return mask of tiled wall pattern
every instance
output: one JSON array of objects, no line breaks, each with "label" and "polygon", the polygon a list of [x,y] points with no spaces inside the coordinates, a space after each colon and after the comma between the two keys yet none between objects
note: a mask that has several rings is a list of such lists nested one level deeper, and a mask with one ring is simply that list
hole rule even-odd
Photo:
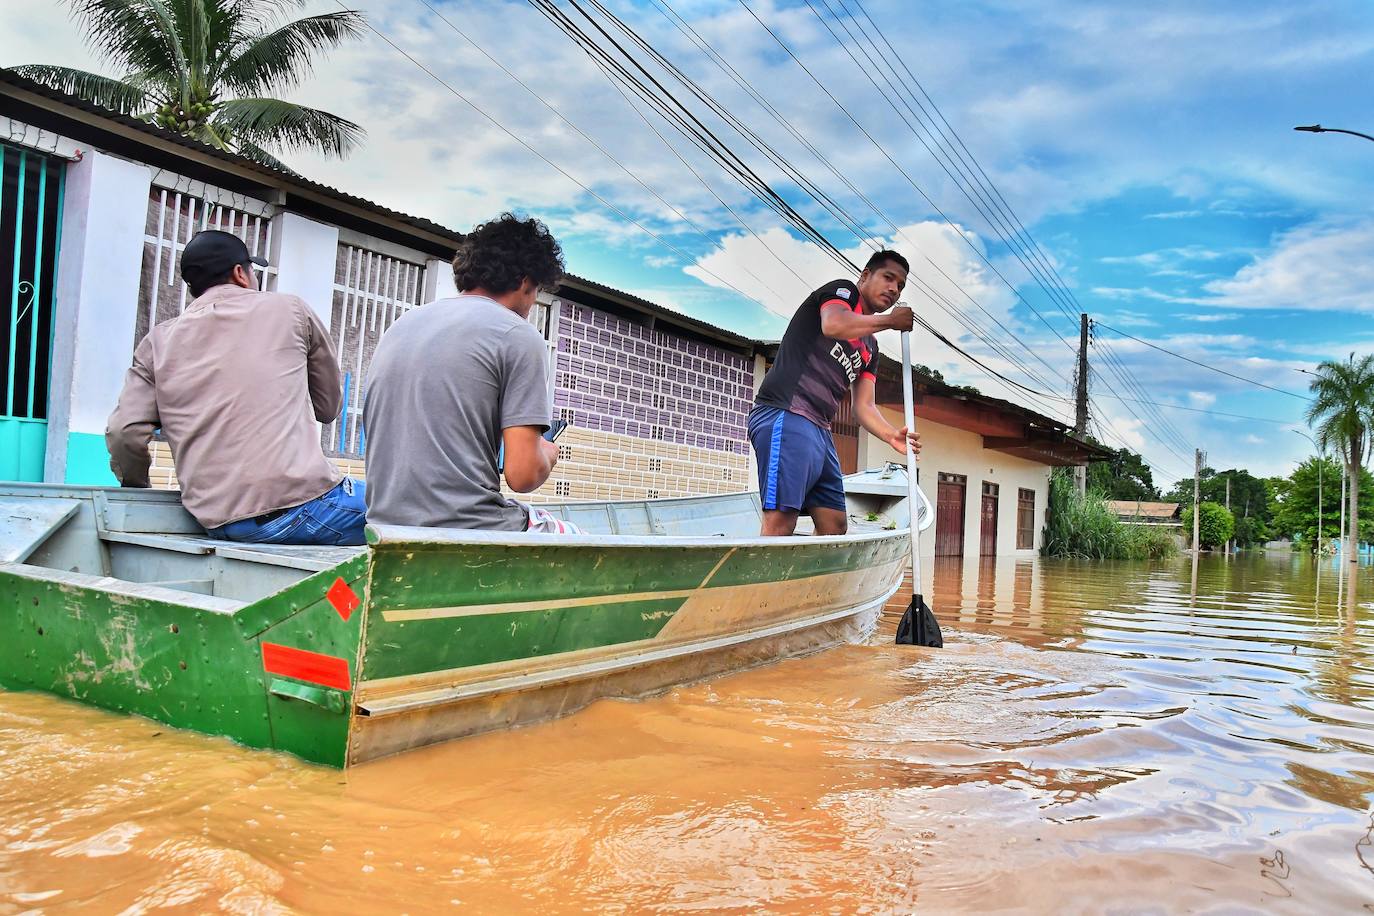
[{"label": "tiled wall pattern", "polygon": [[[267,257],[272,247],[272,229],[266,204],[249,198],[236,198],[241,208],[224,206],[184,193],[153,185],[150,191],[145,229],[143,263],[134,340],[135,347],[153,326],[181,314],[191,298],[179,272],[181,250],[195,233],[208,228],[229,232],[243,239],[251,254]],[[275,290],[276,267],[257,268],[262,289]]]},{"label": "tiled wall pattern", "polygon": [[564,300],[557,302],[554,396],[555,414],[573,424],[560,440],[560,462],[540,495],[552,488],[552,499],[636,499],[729,492],[751,489],[746,423],[753,396],[753,360],[747,357]]},{"label": "tiled wall pattern", "polygon": [[[179,489],[179,484],[176,475],[175,466],[167,442],[155,439],[150,445],[150,453],[152,461],[150,469],[150,483],[153,488],[164,489]],[[346,475],[360,479],[364,478],[364,462],[360,459],[335,457],[330,460]]]}]

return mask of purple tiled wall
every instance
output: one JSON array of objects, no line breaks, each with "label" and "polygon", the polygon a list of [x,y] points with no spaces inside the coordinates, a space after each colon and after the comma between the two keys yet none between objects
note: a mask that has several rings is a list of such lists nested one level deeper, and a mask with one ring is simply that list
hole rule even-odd
[{"label": "purple tiled wall", "polygon": [[598,310],[565,301],[561,303],[555,372],[555,407],[577,427],[738,454],[748,454],[746,419],[753,400],[753,363],[748,358],[726,350],[639,325]]}]

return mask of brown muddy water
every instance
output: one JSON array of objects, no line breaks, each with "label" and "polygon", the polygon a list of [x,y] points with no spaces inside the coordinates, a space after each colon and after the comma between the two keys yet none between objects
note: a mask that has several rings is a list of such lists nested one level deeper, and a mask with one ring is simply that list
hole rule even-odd
[{"label": "brown muddy water", "polygon": [[633,702],[606,701],[558,722],[470,739],[341,772],[33,694],[0,693],[0,911],[394,912],[747,911],[842,913],[969,910],[1350,912],[1374,908],[1374,611],[1338,611],[1334,567],[1287,555],[1203,560],[1194,601],[1187,559],[1162,565],[1040,562],[941,565],[933,593],[948,636],[944,651],[892,647],[890,618],[872,645],[846,647]]}]

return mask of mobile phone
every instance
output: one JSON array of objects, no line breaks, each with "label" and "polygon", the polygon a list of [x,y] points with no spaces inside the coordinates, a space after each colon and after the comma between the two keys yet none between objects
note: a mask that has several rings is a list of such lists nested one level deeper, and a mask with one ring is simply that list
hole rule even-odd
[{"label": "mobile phone", "polygon": [[543,437],[553,443],[570,425],[568,421],[560,419],[554,419],[543,435]]}]

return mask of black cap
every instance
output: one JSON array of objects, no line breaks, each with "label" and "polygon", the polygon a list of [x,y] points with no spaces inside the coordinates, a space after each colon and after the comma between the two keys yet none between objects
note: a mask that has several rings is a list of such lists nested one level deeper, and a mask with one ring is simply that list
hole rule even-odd
[{"label": "black cap", "polygon": [[195,289],[203,288],[205,284],[228,273],[234,266],[250,262],[262,267],[268,266],[268,261],[261,257],[251,256],[244,242],[236,236],[226,232],[215,230],[208,230],[197,233],[189,240],[183,250],[180,267],[182,279]]}]

